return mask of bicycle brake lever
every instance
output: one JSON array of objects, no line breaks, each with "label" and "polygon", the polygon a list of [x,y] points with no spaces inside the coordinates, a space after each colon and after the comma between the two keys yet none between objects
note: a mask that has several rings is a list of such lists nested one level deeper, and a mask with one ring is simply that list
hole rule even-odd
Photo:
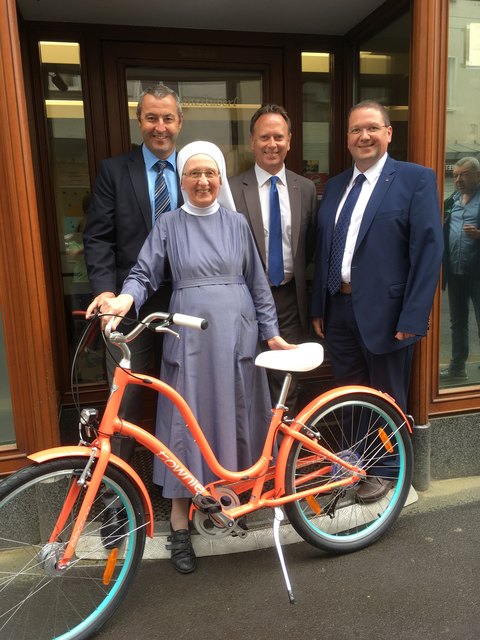
[{"label": "bicycle brake lever", "polygon": [[171,334],[177,338],[178,339],[180,339],[180,335],[176,332],[170,328],[162,326],[155,328],[155,332],[167,332]]}]

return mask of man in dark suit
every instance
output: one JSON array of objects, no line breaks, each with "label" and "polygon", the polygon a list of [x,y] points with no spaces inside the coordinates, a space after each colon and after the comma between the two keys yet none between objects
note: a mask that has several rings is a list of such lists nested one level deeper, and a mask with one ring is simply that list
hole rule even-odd
[{"label": "man in dark suit", "polygon": [[[348,148],[355,162],[354,167],[329,180],[319,209],[316,260],[311,314],[315,331],[326,343],[336,384],[357,384],[370,386],[387,392],[406,410],[414,343],[426,334],[431,306],[438,281],[443,250],[441,216],[436,179],[432,170],[415,164],[395,161],[388,156],[387,149],[392,137],[392,129],[387,111],[378,103],[366,101],[355,105],[350,112],[348,127]],[[354,183],[358,183],[357,200],[349,207],[351,215],[339,261],[335,257],[341,212]],[[388,490],[388,482],[378,477],[372,477],[358,489],[363,499],[376,500]],[[335,263],[339,265],[338,283],[335,282]]]},{"label": "man in dark suit", "polygon": [[[228,179],[237,210],[247,217],[269,279],[275,303],[282,337],[292,343],[302,342],[308,335],[309,329],[306,286],[306,267],[313,254],[313,232],[317,207],[316,190],[313,182],[285,168],[285,158],[290,148],[291,134],[291,123],[286,111],[279,105],[265,105],[256,111],[250,122],[250,143],[255,159],[255,165],[245,173]],[[271,191],[273,181],[278,194],[281,228],[281,273],[276,280],[271,273],[271,252],[269,240],[271,235]],[[269,377],[272,402],[277,402],[284,376],[275,373]],[[297,399],[296,384],[293,380],[287,403],[293,414]]]},{"label": "man in dark suit", "polygon": [[[114,298],[121,290],[123,282],[132,267],[157,215],[163,210],[173,209],[183,203],[176,168],[176,142],[183,123],[182,109],[178,96],[169,88],[160,84],[147,88],[142,94],[137,105],[137,117],[143,140],[142,145],[125,154],[104,160],[100,166],[84,231],[84,251],[91,289],[98,309],[106,298]],[[161,353],[161,336],[145,331],[130,345],[133,371],[159,373]],[[141,418],[142,388],[130,384],[119,415],[137,423]],[[167,310],[170,296],[170,286],[162,286],[159,293],[151,298],[140,311],[141,318],[154,310]],[[114,365],[112,358],[107,355],[107,369],[111,381]],[[119,330],[129,331],[129,326],[125,323]],[[165,162],[159,165],[158,160]]]}]

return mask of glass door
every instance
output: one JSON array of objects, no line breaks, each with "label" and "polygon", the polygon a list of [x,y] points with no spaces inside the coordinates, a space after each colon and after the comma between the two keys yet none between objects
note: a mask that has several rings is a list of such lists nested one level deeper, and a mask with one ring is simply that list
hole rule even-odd
[{"label": "glass door", "polygon": [[[56,236],[62,274],[62,287],[69,356],[69,367],[85,328],[84,313],[91,299],[88,277],[83,255],[83,229],[90,200],[90,185],[80,55],[80,46],[79,42],[41,41],[39,47],[49,148],[50,172],[53,186],[55,217],[49,220],[50,229]],[[104,361],[103,344],[93,324],[77,360],[76,381],[82,385],[96,384],[104,380]]]},{"label": "glass door", "polygon": [[265,102],[284,103],[283,84],[283,53],[281,49],[206,45],[150,44],[111,42],[104,47],[106,102],[111,156],[128,151],[134,145],[142,143],[136,116],[136,108],[139,96],[146,87],[160,82],[173,89],[180,97],[184,113],[184,121],[178,141],[178,149],[193,140],[208,140],[218,145],[225,155],[228,175],[241,173],[254,163],[249,146],[249,121],[256,109]]},{"label": "glass door", "polygon": [[261,105],[263,100],[262,73],[258,71],[171,69],[147,67],[127,67],[125,71],[127,92],[130,141],[132,145],[142,144],[142,140],[136,115],[137,101],[143,90],[159,81],[175,91],[180,97],[184,114],[184,121],[179,140],[179,148],[192,141],[201,139],[211,141],[220,147],[225,156],[228,175],[234,175],[247,169],[253,162],[249,141],[249,123],[252,115]]}]

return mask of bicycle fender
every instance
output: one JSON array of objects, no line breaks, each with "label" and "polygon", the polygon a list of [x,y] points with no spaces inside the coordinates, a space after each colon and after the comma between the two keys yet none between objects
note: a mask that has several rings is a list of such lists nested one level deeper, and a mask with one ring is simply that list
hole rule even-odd
[{"label": "bicycle fender", "polygon": [[[148,492],[142,480],[133,468],[123,460],[114,454],[110,454],[110,462],[126,474],[137,489],[141,497],[147,518],[146,532],[149,537],[153,539],[154,527],[154,520],[152,503]],[[77,456],[88,458],[91,454],[91,449],[83,446],[66,446],[48,449],[33,453],[27,456],[29,460],[31,460],[36,463],[42,463],[53,459]]]},{"label": "bicycle fender", "polygon": [[[368,393],[370,395],[378,397],[387,402],[403,417],[409,433],[412,434],[412,428],[409,421],[404,413],[398,406],[392,397],[385,393],[369,387],[359,386],[343,386],[328,391],[315,398],[299,412],[290,428],[300,432],[303,425],[308,422],[313,413],[330,401],[340,399],[345,396],[349,396]],[[289,453],[294,441],[294,437],[286,435],[283,439],[277,457],[277,474],[278,482],[281,482],[285,475],[287,462]]]},{"label": "bicycle fender", "polygon": [[303,408],[296,418],[300,423],[304,423],[319,407],[332,400],[341,398],[346,395],[359,394],[367,393],[382,399],[387,402],[402,416],[408,431],[412,435],[412,427],[409,420],[405,414],[396,403],[394,399],[386,393],[369,387],[352,385],[350,386],[344,386],[333,389],[313,399],[308,405]]}]

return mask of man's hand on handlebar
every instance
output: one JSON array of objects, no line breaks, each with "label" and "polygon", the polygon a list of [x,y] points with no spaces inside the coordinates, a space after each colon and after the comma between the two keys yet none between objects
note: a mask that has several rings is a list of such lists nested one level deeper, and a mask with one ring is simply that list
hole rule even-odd
[{"label": "man's hand on handlebar", "polygon": [[[101,325],[103,330],[111,319],[112,321],[111,330],[115,330],[121,321],[122,317],[126,315],[132,306],[133,302],[133,297],[128,294],[121,294],[117,296],[110,292],[104,292],[96,297],[89,306],[86,312],[86,320],[94,317],[96,313],[106,314],[101,319]],[[113,316],[122,316],[120,317],[112,317]]]}]

